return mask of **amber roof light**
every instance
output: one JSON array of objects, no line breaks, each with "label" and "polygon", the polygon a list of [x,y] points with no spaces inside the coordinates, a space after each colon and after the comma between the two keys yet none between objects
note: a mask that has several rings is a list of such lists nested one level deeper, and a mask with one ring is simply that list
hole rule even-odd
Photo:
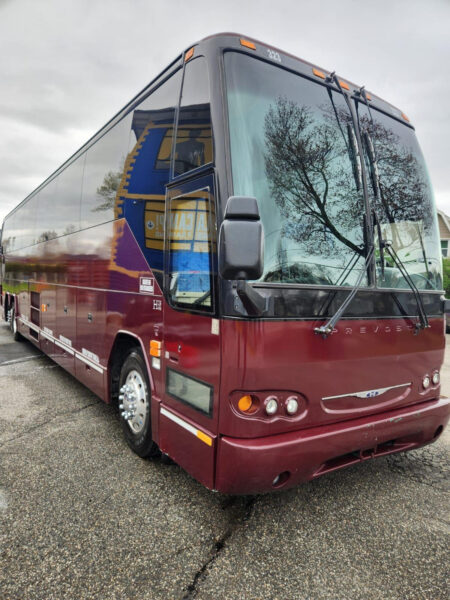
[{"label": "amber roof light", "polygon": [[194,47],[191,47],[185,54],[184,61],[186,62],[192,58],[194,54]]},{"label": "amber roof light", "polygon": [[256,50],[256,47],[254,43],[249,41],[242,38],[240,38],[240,44],[245,47],[254,50]]}]

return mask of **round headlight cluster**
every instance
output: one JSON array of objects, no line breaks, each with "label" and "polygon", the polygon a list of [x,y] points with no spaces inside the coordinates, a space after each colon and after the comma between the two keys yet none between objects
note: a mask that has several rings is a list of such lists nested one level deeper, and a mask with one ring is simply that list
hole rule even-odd
[{"label": "round headlight cluster", "polygon": [[433,376],[426,375],[424,376],[422,381],[422,385],[424,389],[428,389],[431,384],[435,386],[437,386],[440,382],[440,375],[438,371],[436,371],[431,375]]},{"label": "round headlight cluster", "polygon": [[279,394],[275,393],[265,396],[261,396],[257,393],[242,393],[237,393],[231,400],[233,407],[242,415],[260,417],[262,413],[270,417],[276,416],[285,417],[294,417],[304,410],[303,402],[299,395],[295,394],[289,395],[282,392]]}]

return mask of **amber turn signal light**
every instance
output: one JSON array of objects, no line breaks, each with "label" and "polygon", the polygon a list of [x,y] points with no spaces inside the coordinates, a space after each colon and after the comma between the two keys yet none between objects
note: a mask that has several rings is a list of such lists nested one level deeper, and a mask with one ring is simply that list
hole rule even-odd
[{"label": "amber turn signal light", "polygon": [[245,395],[240,398],[238,402],[238,407],[241,412],[248,412],[251,410],[253,403],[252,397],[249,395]]},{"label": "amber turn signal light", "polygon": [[153,357],[160,357],[161,355],[161,341],[155,340],[151,340],[150,343],[150,355]]}]

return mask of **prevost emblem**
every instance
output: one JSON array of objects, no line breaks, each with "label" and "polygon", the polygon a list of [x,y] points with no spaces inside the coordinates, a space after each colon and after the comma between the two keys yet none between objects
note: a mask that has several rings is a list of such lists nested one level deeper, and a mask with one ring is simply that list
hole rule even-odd
[{"label": "prevost emblem", "polygon": [[333,329],[332,334],[336,334],[338,333],[346,335],[359,334],[365,335],[366,334],[378,334],[395,332],[400,333],[406,331],[414,331],[415,329],[413,325],[373,325],[369,326],[365,326],[343,327]]},{"label": "prevost emblem", "polygon": [[154,278],[150,277],[140,277],[139,291],[142,293],[154,294]]}]

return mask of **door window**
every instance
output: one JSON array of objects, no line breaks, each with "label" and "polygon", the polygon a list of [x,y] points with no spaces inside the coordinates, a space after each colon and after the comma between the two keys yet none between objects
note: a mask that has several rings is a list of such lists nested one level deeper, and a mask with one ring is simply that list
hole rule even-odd
[{"label": "door window", "polygon": [[213,277],[216,261],[216,236],[214,203],[208,188],[180,196],[171,199],[168,217],[168,234],[167,238],[169,261],[168,269],[169,281],[169,297],[172,304],[189,307],[195,310],[208,311],[213,311]]}]

